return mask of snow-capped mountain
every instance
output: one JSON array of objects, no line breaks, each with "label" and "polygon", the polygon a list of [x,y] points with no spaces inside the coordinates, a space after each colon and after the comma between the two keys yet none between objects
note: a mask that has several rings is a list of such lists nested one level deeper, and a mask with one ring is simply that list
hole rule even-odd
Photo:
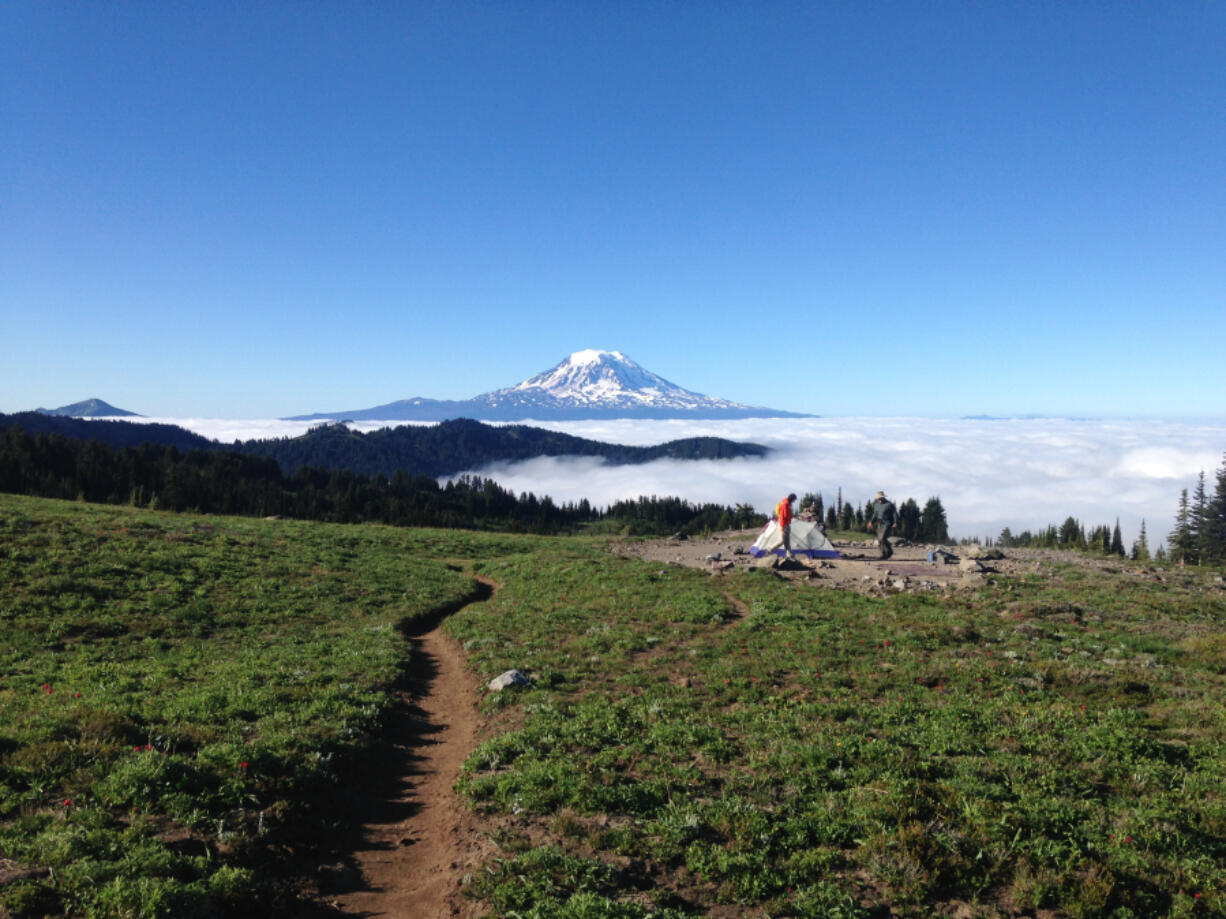
[{"label": "snow-capped mountain", "polygon": [[687,390],[644,368],[618,351],[583,350],[574,353],[550,370],[532,377],[514,386],[477,397],[492,404],[539,405],[552,408],[575,408],[585,406],[602,409],[617,408],[668,408],[692,411],[703,409],[743,411],[747,406]]},{"label": "snow-capped mountain", "polygon": [[687,390],[646,369],[618,351],[581,350],[574,353],[553,368],[514,385],[461,401],[412,398],[366,409],[296,416],[290,420],[348,419],[353,420],[441,420],[462,417],[484,420],[572,420],[624,417],[658,419],[671,418],[800,417],[793,413],[741,404]]}]

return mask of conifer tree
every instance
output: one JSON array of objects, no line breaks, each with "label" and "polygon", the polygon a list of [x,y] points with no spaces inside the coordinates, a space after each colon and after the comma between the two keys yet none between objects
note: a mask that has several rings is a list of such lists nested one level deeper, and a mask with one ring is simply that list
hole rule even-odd
[{"label": "conifer tree", "polygon": [[1131,554],[1132,559],[1138,561],[1150,561],[1150,553],[1148,549],[1145,522],[1142,518],[1138,539],[1133,543]]},{"label": "conifer tree", "polygon": [[919,538],[921,511],[914,498],[909,498],[898,508],[898,530],[901,536],[909,540],[915,541]]},{"label": "conifer tree", "polygon": [[920,528],[921,539],[925,542],[934,543],[948,543],[949,539],[945,512],[938,496],[933,496],[928,499],[922,512]]},{"label": "conifer tree", "polygon": [[832,531],[838,528],[838,514],[835,505],[833,504],[827,509],[826,516],[826,523],[827,529]]},{"label": "conifer tree", "polygon": [[1224,455],[1222,466],[1217,470],[1214,495],[1207,505],[1202,524],[1203,531],[1201,541],[1202,551],[1205,563],[1220,563],[1226,559],[1226,455]]},{"label": "conifer tree", "polygon": [[1201,564],[1203,559],[1205,523],[1207,512],[1207,501],[1205,489],[1204,470],[1200,471],[1189,509],[1189,528],[1192,547],[1188,560],[1191,563]]},{"label": "conifer tree", "polygon": [[1112,535],[1110,550],[1111,553],[1122,557],[1125,555],[1125,551],[1118,517],[1117,518]]},{"label": "conifer tree", "polygon": [[1183,564],[1194,560],[1194,546],[1192,536],[1190,520],[1190,509],[1188,491],[1185,487],[1181,493],[1174,527],[1168,537],[1171,548],[1170,553],[1170,560],[1177,564]]}]

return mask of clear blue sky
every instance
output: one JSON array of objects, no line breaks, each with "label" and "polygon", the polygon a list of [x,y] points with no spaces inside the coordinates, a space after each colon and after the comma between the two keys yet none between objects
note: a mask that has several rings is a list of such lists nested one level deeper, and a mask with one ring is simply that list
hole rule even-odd
[{"label": "clear blue sky", "polygon": [[84,3],[6,1],[0,12],[0,412],[59,405],[94,396],[146,415],[256,417],[364,407],[408,396],[462,398],[517,382],[581,348],[617,349],[678,384],[727,399],[824,414],[1226,414],[1226,6],[1225,2],[705,3]]}]

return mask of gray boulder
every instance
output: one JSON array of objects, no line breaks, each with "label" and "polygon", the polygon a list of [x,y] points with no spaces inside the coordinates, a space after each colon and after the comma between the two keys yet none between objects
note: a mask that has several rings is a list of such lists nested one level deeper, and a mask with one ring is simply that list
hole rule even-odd
[{"label": "gray boulder", "polygon": [[489,690],[494,691],[500,691],[515,686],[526,686],[530,684],[528,677],[521,671],[517,669],[513,669],[507,671],[490,681],[487,685]]}]

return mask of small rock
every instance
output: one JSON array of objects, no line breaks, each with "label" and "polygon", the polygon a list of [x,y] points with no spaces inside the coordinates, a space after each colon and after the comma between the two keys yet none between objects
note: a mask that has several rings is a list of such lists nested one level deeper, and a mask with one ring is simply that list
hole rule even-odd
[{"label": "small rock", "polygon": [[999,560],[1005,558],[1004,553],[1000,550],[994,547],[985,547],[972,544],[962,548],[962,552],[967,558],[987,560]]},{"label": "small rock", "polygon": [[514,686],[526,686],[530,684],[528,677],[521,671],[517,669],[513,669],[507,671],[490,681],[487,685],[489,690],[494,691],[499,691]]},{"label": "small rock", "polygon": [[361,872],[354,866],[341,862],[320,865],[317,870],[317,877],[320,890],[325,893],[339,893],[353,890],[360,886],[362,879]]}]

